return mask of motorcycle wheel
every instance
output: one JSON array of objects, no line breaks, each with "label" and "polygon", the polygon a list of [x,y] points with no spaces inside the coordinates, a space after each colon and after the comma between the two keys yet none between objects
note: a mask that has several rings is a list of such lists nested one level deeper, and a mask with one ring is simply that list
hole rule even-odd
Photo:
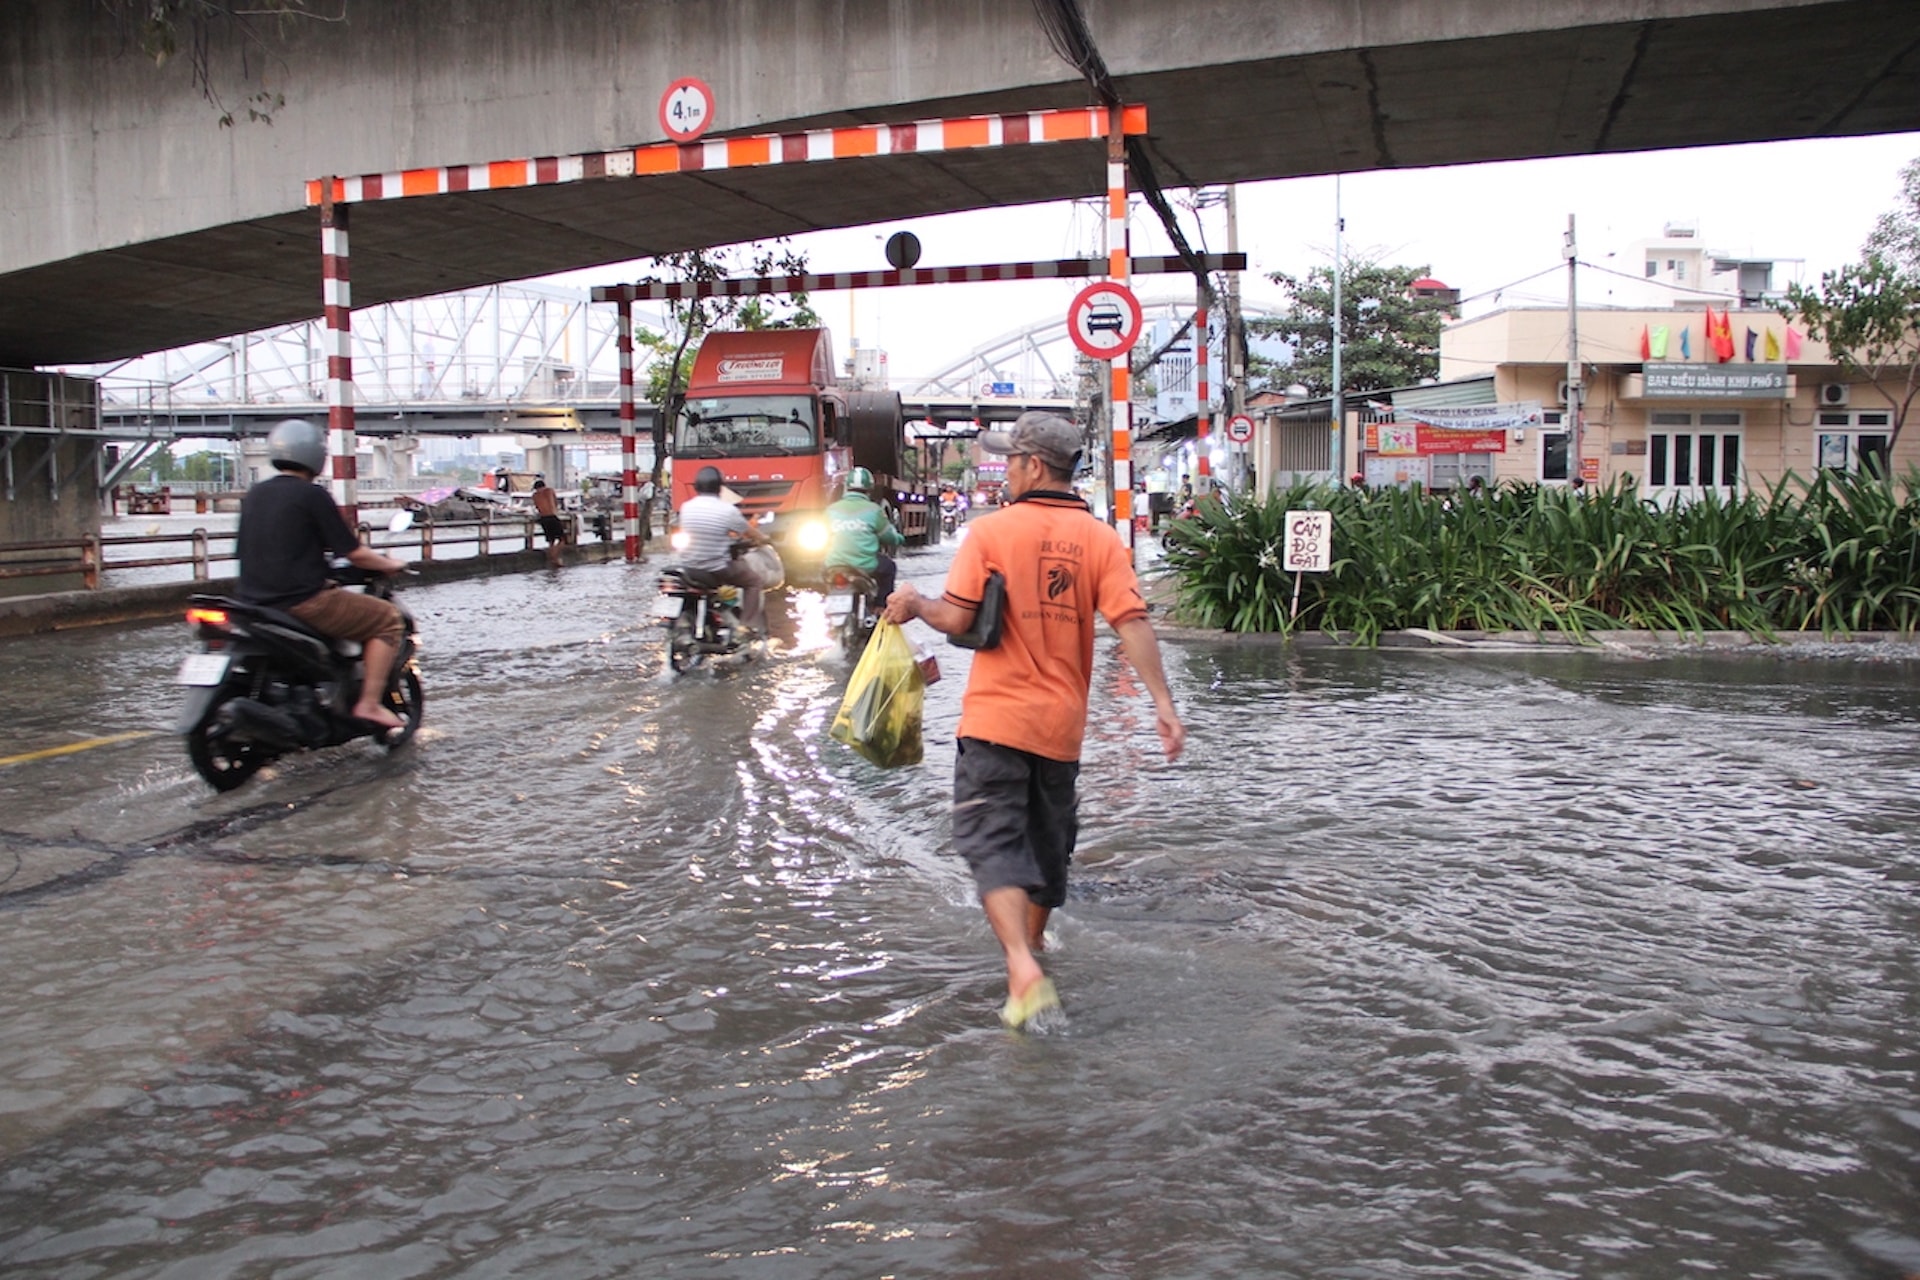
[{"label": "motorcycle wheel", "polygon": [[239,787],[276,757],[256,744],[228,741],[223,733],[220,713],[225,704],[239,695],[237,690],[227,690],[221,694],[187,735],[187,748],[190,759],[199,775],[218,792],[227,792]]},{"label": "motorcycle wheel", "polygon": [[667,638],[669,666],[675,673],[685,673],[699,667],[707,656],[697,643],[693,632],[692,621],[683,609],[682,615],[669,621]]},{"label": "motorcycle wheel", "polygon": [[407,744],[418,730],[424,714],[424,692],[417,673],[410,669],[402,674],[397,688],[389,692],[385,704],[404,721],[404,727],[397,731],[391,731],[379,740],[386,750],[392,752]]}]

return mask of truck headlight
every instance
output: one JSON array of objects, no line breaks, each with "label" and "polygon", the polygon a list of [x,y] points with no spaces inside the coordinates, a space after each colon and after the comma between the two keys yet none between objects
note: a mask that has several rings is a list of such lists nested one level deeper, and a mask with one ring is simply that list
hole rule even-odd
[{"label": "truck headlight", "polygon": [[796,535],[796,543],[803,550],[811,552],[824,551],[830,539],[830,531],[826,521],[815,519],[806,521],[800,525]]}]

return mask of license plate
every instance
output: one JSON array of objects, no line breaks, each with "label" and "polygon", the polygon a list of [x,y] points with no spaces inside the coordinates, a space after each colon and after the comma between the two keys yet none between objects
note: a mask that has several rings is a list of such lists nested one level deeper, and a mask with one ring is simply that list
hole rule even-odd
[{"label": "license plate", "polygon": [[652,610],[653,617],[664,619],[672,619],[681,616],[684,603],[684,597],[669,595],[662,595],[655,600]]},{"label": "license plate", "polygon": [[854,598],[851,592],[829,592],[826,597],[826,610],[830,616],[841,617],[851,613],[854,606]]},{"label": "license plate", "polygon": [[199,653],[190,655],[183,661],[176,681],[182,685],[209,686],[217,685],[224,679],[230,664],[230,655],[218,653]]}]

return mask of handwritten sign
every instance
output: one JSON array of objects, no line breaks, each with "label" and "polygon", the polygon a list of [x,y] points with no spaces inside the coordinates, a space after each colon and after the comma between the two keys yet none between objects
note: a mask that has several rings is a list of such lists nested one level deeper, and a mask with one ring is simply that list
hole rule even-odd
[{"label": "handwritten sign", "polygon": [[1322,573],[1329,571],[1331,564],[1332,513],[1327,511],[1303,511],[1285,512],[1285,571]]}]

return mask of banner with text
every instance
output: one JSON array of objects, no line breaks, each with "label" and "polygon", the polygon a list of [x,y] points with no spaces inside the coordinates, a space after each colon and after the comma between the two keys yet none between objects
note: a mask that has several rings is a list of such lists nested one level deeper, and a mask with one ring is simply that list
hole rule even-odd
[{"label": "banner with text", "polygon": [[1647,363],[1643,370],[1645,398],[1696,399],[1785,399],[1788,395],[1788,367],[1784,364],[1709,365],[1705,364],[1665,364]]}]

